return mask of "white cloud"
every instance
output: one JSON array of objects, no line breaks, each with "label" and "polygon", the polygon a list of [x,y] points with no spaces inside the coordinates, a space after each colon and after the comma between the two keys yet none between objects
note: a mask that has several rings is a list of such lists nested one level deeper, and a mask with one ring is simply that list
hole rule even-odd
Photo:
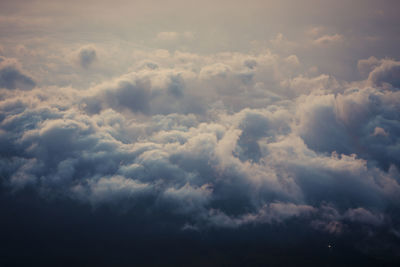
[{"label": "white cloud", "polygon": [[314,44],[319,45],[330,45],[343,43],[344,41],[345,40],[343,35],[339,34],[335,34],[333,35],[324,35],[314,40]]}]

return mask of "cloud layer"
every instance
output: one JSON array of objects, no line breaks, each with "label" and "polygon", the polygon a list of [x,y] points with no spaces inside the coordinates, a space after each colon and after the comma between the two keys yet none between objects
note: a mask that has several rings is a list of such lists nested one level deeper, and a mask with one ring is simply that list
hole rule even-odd
[{"label": "cloud layer", "polygon": [[[396,265],[400,260],[400,68],[398,44],[397,2],[373,3],[337,1],[326,3],[310,0],[297,4],[292,1],[253,1],[246,5],[237,1],[216,3],[173,0],[167,4],[118,0],[112,4],[105,1],[84,1],[78,5],[63,6],[44,1],[0,2],[0,204],[0,234],[6,240],[0,243],[0,263],[13,263],[18,258],[26,265],[32,259],[54,258],[48,261],[53,267],[55,258],[68,253],[95,265],[91,259],[114,252],[107,265],[130,265],[154,259],[154,265],[161,265],[163,259],[183,257],[201,265],[263,265],[267,262],[290,266],[298,259],[300,265],[309,263],[308,258],[317,259],[318,265]],[[153,256],[150,252],[161,253],[163,257]],[[175,249],[180,254],[169,255]],[[26,257],[18,257],[20,250]],[[50,250],[45,256],[39,253]],[[138,257],[144,260],[129,260]]]},{"label": "cloud layer", "polygon": [[[262,224],[279,223],[295,217],[308,218],[310,227],[340,233],[347,222],[363,224],[371,228],[384,226],[396,232],[396,224],[387,208],[399,204],[400,131],[399,112],[400,93],[396,79],[398,62],[391,60],[374,60],[367,80],[352,84],[341,83],[327,76],[288,78],[294,73],[299,62],[294,56],[283,58],[269,52],[261,54],[220,54],[208,56],[176,52],[164,55],[144,54],[147,64],[139,63],[136,70],[87,89],[59,88],[56,93],[51,89],[22,87],[2,85],[0,141],[1,145],[3,184],[11,190],[20,190],[25,187],[32,187],[46,195],[60,195],[96,206],[106,204],[142,207],[156,213],[161,210],[183,215],[187,220],[181,227],[191,226],[197,229],[212,226],[236,228],[246,224]],[[327,206],[334,215],[326,216]],[[361,61],[359,66],[366,66],[368,61]],[[25,75],[21,82],[31,81]],[[333,222],[336,230],[330,229]]]}]

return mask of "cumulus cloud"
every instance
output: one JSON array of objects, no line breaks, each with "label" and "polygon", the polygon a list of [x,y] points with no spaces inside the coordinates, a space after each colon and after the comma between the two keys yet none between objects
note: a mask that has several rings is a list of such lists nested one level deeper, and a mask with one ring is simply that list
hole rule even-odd
[{"label": "cumulus cloud", "polygon": [[367,76],[375,67],[379,66],[381,61],[375,57],[371,56],[373,57],[371,57],[367,59],[362,59],[358,61],[357,67],[360,73],[363,75]]},{"label": "cumulus cloud", "polygon": [[4,57],[0,56],[0,88],[13,89],[20,89],[27,90],[32,89],[35,85],[34,80],[23,72],[17,60]]},{"label": "cumulus cloud", "polygon": [[139,60],[133,71],[85,89],[61,88],[55,93],[54,88],[34,88],[28,91],[5,90],[0,102],[0,164],[3,183],[7,190],[16,191],[30,188],[51,199],[56,196],[92,206],[95,210],[110,205],[116,210],[128,211],[134,209],[138,215],[155,218],[160,214],[167,214],[165,218],[175,218],[180,229],[202,231],[209,228],[238,229],[247,225],[279,225],[291,222],[300,222],[305,227],[336,235],[347,235],[347,230],[360,225],[372,233],[382,228],[393,229],[399,218],[387,207],[397,207],[399,203],[400,133],[399,113],[400,91],[382,88],[383,83],[396,84],[396,61],[379,60],[379,64],[372,67],[367,80],[351,84],[339,81],[328,75],[312,77],[299,74],[292,79],[290,66],[299,64],[298,56],[280,57],[269,52],[258,54],[224,53],[208,56],[179,52],[153,51],[147,54],[143,52],[146,61]]},{"label": "cumulus cloud", "polygon": [[[78,265],[83,256],[89,265],[160,265],[166,257],[179,260],[170,265],[185,265],[189,262],[211,265],[309,265],[309,258],[316,265],[349,263],[353,265],[398,266],[400,252],[400,90],[397,15],[394,1],[358,3],[305,0],[298,4],[288,1],[255,1],[245,4],[235,0],[228,5],[215,1],[201,5],[194,1],[175,1],[155,4],[148,1],[121,1],[111,4],[106,1],[81,1],[80,5],[60,6],[46,0],[39,2],[0,1],[0,127],[0,167],[1,265],[18,265],[18,260],[41,266],[34,259],[47,257],[45,264],[59,265],[59,255]],[[191,256],[194,252],[211,257],[210,264]],[[293,261],[292,254],[305,261]],[[279,256],[290,261],[279,262]]]},{"label": "cumulus cloud", "polygon": [[363,208],[358,208],[354,209],[349,209],[344,215],[345,218],[353,222],[359,222],[378,226],[383,224],[384,220],[384,219],[382,214],[374,214],[374,213]]},{"label": "cumulus cloud", "polygon": [[78,52],[78,59],[80,66],[87,69],[88,68],[96,61],[97,57],[96,49],[94,47],[90,46],[84,46],[86,47],[82,47]]},{"label": "cumulus cloud", "polygon": [[339,44],[343,42],[344,42],[344,36],[339,34],[336,34],[332,35],[324,35],[314,40],[314,43],[317,45],[326,45],[335,44]]},{"label": "cumulus cloud", "polygon": [[[400,62],[393,60],[388,59],[384,59],[379,61],[375,61],[374,58],[370,58],[368,62],[369,62],[372,69],[373,70],[369,73],[368,80],[369,83],[374,86],[390,88],[396,89],[400,88]],[[365,62],[361,61],[361,64],[365,65]]]},{"label": "cumulus cloud", "polygon": [[295,55],[292,55],[288,56],[285,60],[287,63],[295,66],[301,65],[300,64],[298,57]]}]

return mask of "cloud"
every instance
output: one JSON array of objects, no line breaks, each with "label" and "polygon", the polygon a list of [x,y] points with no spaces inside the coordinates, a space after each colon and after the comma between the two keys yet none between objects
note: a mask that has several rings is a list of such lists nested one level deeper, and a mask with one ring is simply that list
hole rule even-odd
[{"label": "cloud", "polygon": [[185,42],[189,42],[194,40],[195,39],[195,35],[193,32],[187,31],[186,31],[182,33],[171,31],[165,31],[157,33],[156,40],[160,42],[169,43],[177,42],[178,41]]},{"label": "cloud", "polygon": [[14,59],[12,59],[0,56],[0,88],[30,90],[36,85],[33,79],[24,73],[21,69],[18,62]]},{"label": "cloud", "polygon": [[295,55],[291,55],[289,56],[284,60],[289,64],[296,66],[300,65],[300,62],[297,56]]},{"label": "cloud", "polygon": [[314,40],[314,44],[319,45],[324,45],[339,44],[344,42],[344,36],[339,34],[336,34],[332,35],[324,35]]},{"label": "cloud", "polygon": [[123,199],[128,199],[132,201],[136,198],[140,197],[140,195],[146,194],[150,189],[148,184],[142,183],[138,183],[137,181],[120,176],[114,176],[110,177],[105,177],[95,181],[90,179],[89,184],[89,196],[87,191],[79,185],[72,189],[80,198],[87,199],[95,205],[106,202],[117,202]]},{"label": "cloud", "polygon": [[349,209],[344,215],[345,218],[348,219],[353,222],[359,222],[378,226],[383,224],[384,220],[383,215],[381,214],[375,214],[363,208],[359,208],[355,209]]},{"label": "cloud", "polygon": [[398,221],[395,207],[399,204],[400,134],[399,91],[384,89],[378,81],[393,82],[393,75],[380,74],[395,72],[397,62],[383,60],[371,70],[367,80],[351,83],[340,81],[329,75],[309,76],[302,74],[292,76],[299,64],[296,55],[282,57],[268,52],[259,54],[223,53],[207,56],[197,54],[163,51],[136,52],[137,61],[129,72],[83,89],[68,87],[36,87],[26,91],[4,90],[4,97],[0,98],[0,164],[4,189],[18,193],[28,189],[51,201],[56,198],[88,206],[99,212],[106,207],[118,213],[127,214],[133,213],[149,227],[157,228],[159,224],[173,224],[179,231],[199,233],[211,229],[236,229],[240,231],[249,227],[278,227],[295,224],[300,228],[340,236],[349,236],[349,229],[359,228],[374,234],[385,228],[391,237]]},{"label": "cloud", "polygon": [[368,82],[374,86],[392,88],[396,89],[400,88],[400,62],[394,60],[386,59],[381,60],[377,62],[372,58],[368,59],[371,62],[373,70],[369,73]]},{"label": "cloud", "polygon": [[89,46],[85,46],[80,49],[78,53],[78,57],[79,63],[82,67],[86,69],[90,67],[97,59],[97,55],[96,50],[94,47]]},{"label": "cloud", "polygon": [[321,74],[321,75],[310,78],[302,75],[289,79],[281,81],[280,85],[288,90],[287,93],[293,96],[298,96],[302,94],[308,95],[312,92],[324,91],[325,92],[336,92],[341,90],[342,88],[339,82],[335,78],[325,74]]},{"label": "cloud", "polygon": [[179,35],[177,32],[159,32],[157,35],[157,39],[161,41],[174,41],[178,39]]},{"label": "cloud", "polygon": [[360,73],[367,76],[374,68],[380,65],[380,60],[373,56],[367,59],[363,59],[358,61],[357,67]]},{"label": "cloud", "polygon": [[316,26],[318,27],[313,27],[307,30],[306,33],[308,35],[315,37],[319,35],[325,30],[324,27],[320,26]]},{"label": "cloud", "polygon": [[288,39],[284,34],[280,33],[278,33],[275,37],[270,40],[269,41],[272,46],[273,47],[278,50],[288,52],[286,51],[291,51],[299,45],[294,42],[289,40]]},{"label": "cloud", "polygon": [[398,266],[400,252],[400,110],[398,29],[399,19],[395,1],[376,2],[316,1],[234,1],[219,2],[173,1],[154,3],[150,1],[82,1],[77,5],[62,6],[47,0],[37,1],[0,1],[0,177],[1,245],[2,265],[56,265],[60,262],[86,263],[92,265],[187,265],[192,262],[208,265],[308,265],[311,260],[316,265],[348,263],[358,266]]}]

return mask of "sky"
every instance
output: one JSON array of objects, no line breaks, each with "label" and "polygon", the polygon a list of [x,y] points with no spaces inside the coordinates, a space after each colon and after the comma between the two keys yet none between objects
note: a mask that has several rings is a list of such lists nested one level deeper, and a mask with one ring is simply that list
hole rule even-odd
[{"label": "sky", "polygon": [[319,1],[314,0],[186,1],[95,1],[5,0],[0,2],[0,223],[0,265],[83,266],[160,266],[266,266],[395,266],[400,263],[400,37],[399,19],[400,1],[389,0]]}]

